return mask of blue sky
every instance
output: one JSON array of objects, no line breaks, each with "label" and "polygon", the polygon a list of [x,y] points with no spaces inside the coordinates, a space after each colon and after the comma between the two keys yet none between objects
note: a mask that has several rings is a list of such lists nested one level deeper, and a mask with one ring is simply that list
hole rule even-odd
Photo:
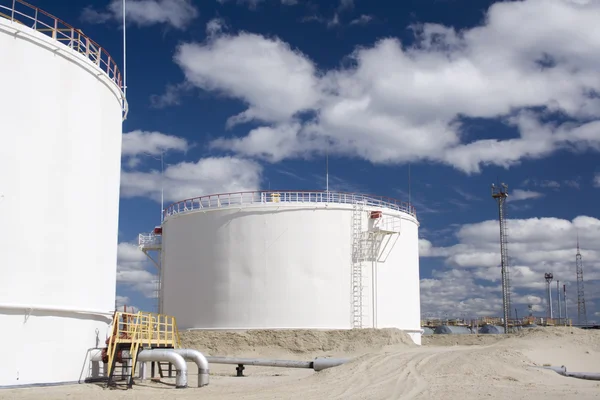
[{"label": "blue sky", "polygon": [[[599,32],[600,2],[589,0],[532,0],[497,3],[479,0],[330,0],[129,0],[127,78],[130,113],[124,124],[123,170],[120,215],[118,300],[152,310],[153,267],[135,247],[138,233],[150,231],[160,220],[160,151],[165,151],[165,194],[167,202],[208,193],[258,189],[325,190],[325,147],[330,149],[330,189],[371,193],[408,200],[408,164],[411,172],[411,196],[420,220],[422,310],[424,316],[500,315],[501,307],[497,208],[490,194],[491,182],[507,182],[511,195],[508,206],[513,305],[522,316],[533,303],[536,315],[545,315],[544,272],[551,272],[568,286],[570,316],[575,316],[575,245],[579,233],[583,255],[588,319],[600,319],[598,292],[600,275],[598,202],[600,191],[600,121]],[[109,51],[122,68],[122,39],[120,27],[120,1],[97,0],[80,6],[48,0],[36,0],[35,5],[76,26]]]}]

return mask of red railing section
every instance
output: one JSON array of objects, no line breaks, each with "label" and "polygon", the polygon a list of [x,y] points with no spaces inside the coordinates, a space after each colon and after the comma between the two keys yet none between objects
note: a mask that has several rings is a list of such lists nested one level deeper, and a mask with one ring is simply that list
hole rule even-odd
[{"label": "red railing section", "polygon": [[119,88],[123,89],[122,75],[118,68],[116,63],[109,53],[95,42],[84,34],[81,30],[77,29],[56,17],[32,5],[21,0],[0,0],[0,18],[4,18],[18,24],[24,25],[48,36],[75,51],[83,55],[96,64]]}]

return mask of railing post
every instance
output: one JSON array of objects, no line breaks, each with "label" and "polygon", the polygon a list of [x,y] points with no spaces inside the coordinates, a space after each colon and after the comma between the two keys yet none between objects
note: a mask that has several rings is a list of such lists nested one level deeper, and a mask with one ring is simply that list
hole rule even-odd
[{"label": "railing post", "polygon": [[54,27],[52,37],[55,41],[57,38],[58,22],[58,21],[55,17],[54,22]]},{"label": "railing post", "polygon": [[12,4],[11,15],[11,21],[14,22],[14,17],[16,2],[17,1],[13,0]]}]

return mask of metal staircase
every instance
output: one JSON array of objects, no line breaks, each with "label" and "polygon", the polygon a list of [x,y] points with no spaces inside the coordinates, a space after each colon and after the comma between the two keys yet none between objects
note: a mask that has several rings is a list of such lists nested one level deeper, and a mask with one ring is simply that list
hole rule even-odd
[{"label": "metal staircase", "polygon": [[351,260],[352,278],[352,328],[363,328],[363,284],[362,275],[364,250],[363,247],[363,238],[364,234],[363,229],[364,202],[358,201],[353,204],[352,221],[352,256]]},{"label": "metal staircase", "polygon": [[[138,239],[138,248],[153,262],[157,269],[157,279],[153,281],[155,288],[157,302],[155,311],[159,313],[162,312],[161,301],[161,279],[162,271],[161,273],[162,257],[162,227],[155,227],[152,232],[139,234]],[[154,258],[152,253],[155,253]]]},{"label": "metal staircase", "polygon": [[111,336],[106,341],[107,347],[103,353],[103,359],[108,365],[108,379],[107,386],[115,386],[116,366],[117,362],[121,364],[121,375],[126,377],[128,389],[133,386],[133,378],[135,374],[138,353],[145,348],[181,348],[181,343],[175,317],[141,311],[137,313],[115,312],[113,320],[113,327]]}]

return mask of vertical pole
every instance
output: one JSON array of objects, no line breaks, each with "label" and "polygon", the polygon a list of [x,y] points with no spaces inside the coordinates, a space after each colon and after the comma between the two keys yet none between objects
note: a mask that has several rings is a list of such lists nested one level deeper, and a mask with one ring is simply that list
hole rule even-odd
[{"label": "vertical pole", "polygon": [[550,280],[548,283],[548,302],[549,310],[548,308],[549,314],[548,318],[551,319],[553,318],[553,311],[552,302]]},{"label": "vertical pole", "polygon": [[126,98],[126,92],[127,88],[126,79],[127,72],[126,61],[126,0],[122,0],[122,5],[123,17],[122,15],[123,23],[123,88],[124,98]]},{"label": "vertical pole", "polygon": [[164,165],[164,150],[161,150],[161,215],[160,220],[162,225],[163,220],[164,216]]},{"label": "vertical pole", "polygon": [[557,284],[557,298],[558,314],[559,324],[562,317],[562,311],[560,296],[560,288],[559,281],[558,278],[556,282]]},{"label": "vertical pole", "polygon": [[409,206],[412,205],[411,200],[411,166],[409,162],[408,167],[408,200]]},{"label": "vertical pole", "polygon": [[328,158],[329,144],[329,140],[327,141],[326,154],[326,185],[327,201],[329,201],[329,182],[328,163]]},{"label": "vertical pole", "polygon": [[563,285],[563,297],[564,301],[565,317],[565,325],[566,325],[568,318],[567,300],[566,289],[566,285]]}]

